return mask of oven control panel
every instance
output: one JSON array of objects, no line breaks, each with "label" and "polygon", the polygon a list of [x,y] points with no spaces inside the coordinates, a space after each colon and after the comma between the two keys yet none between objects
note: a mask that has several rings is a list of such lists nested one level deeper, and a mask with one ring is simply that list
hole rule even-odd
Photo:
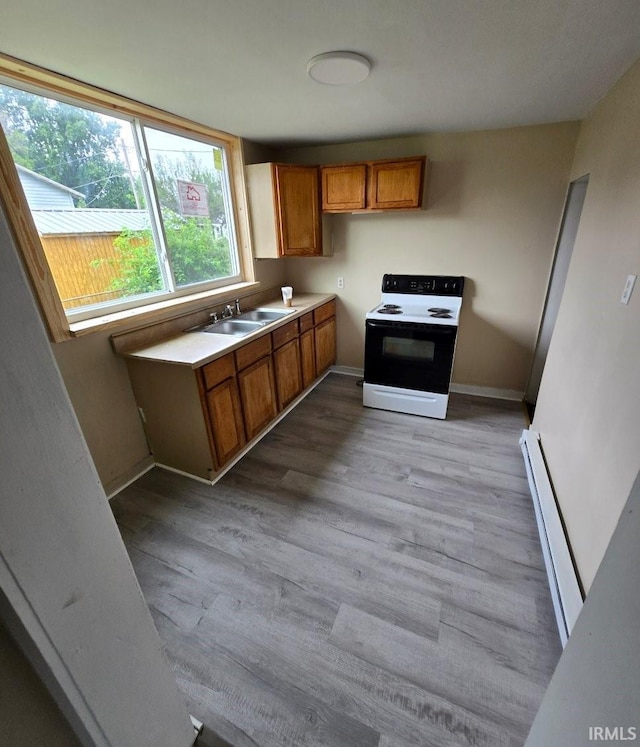
[{"label": "oven control panel", "polygon": [[382,293],[397,293],[421,295],[462,296],[465,277],[459,276],[394,275],[390,274],[384,274],[382,284]]}]

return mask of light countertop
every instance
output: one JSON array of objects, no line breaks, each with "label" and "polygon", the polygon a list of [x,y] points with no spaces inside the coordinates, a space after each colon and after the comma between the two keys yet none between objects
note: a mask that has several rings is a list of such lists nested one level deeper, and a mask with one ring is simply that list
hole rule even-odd
[{"label": "light countertop", "polygon": [[[242,337],[235,337],[230,335],[200,332],[185,332],[157,343],[124,353],[125,357],[189,366],[195,369],[240,347],[280,327],[335,298],[336,294],[294,294],[292,311],[284,317]],[[265,308],[282,310],[286,308],[281,300],[260,304],[258,308]]]}]

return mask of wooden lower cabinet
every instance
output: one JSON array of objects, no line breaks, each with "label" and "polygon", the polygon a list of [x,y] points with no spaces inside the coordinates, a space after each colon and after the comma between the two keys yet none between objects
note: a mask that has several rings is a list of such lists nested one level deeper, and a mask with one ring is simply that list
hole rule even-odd
[{"label": "wooden lower cabinet", "polygon": [[318,376],[325,372],[336,360],[336,321],[335,317],[331,317],[315,327],[315,351],[316,373]]},{"label": "wooden lower cabinet", "polygon": [[275,350],[273,354],[278,410],[281,411],[297,397],[302,391],[302,380],[300,364],[300,347],[298,337]]},{"label": "wooden lower cabinet", "polygon": [[239,372],[237,377],[247,439],[251,441],[277,414],[277,403],[274,378],[273,365],[271,356],[266,356]]},{"label": "wooden lower cabinet", "polygon": [[333,300],[280,327],[195,370],[185,365],[128,357],[127,362],[130,379],[148,440],[156,463],[208,480],[214,480],[217,474],[276,418],[292,402],[336,361],[336,331],[335,304]]},{"label": "wooden lower cabinet", "polygon": [[300,359],[301,365],[302,387],[306,388],[312,384],[316,377],[315,344],[315,334],[312,328],[300,335]]},{"label": "wooden lower cabinet", "polygon": [[219,467],[223,466],[243,448],[246,443],[241,405],[237,382],[235,377],[226,380],[206,393],[206,400],[212,439]]}]

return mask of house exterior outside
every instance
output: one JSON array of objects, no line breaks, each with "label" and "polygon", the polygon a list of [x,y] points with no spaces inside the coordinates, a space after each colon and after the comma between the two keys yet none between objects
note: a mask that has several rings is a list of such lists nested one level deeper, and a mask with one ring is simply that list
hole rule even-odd
[{"label": "house exterior outside", "polygon": [[83,197],[81,193],[17,164],[18,174],[59,293],[66,310],[119,298],[122,294],[117,287],[120,272],[121,260],[114,242],[123,230],[142,231],[150,227],[146,210],[77,208],[75,203]]}]

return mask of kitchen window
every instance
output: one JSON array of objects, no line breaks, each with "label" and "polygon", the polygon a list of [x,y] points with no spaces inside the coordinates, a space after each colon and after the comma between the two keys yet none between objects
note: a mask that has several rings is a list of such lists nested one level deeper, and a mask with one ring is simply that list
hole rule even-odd
[{"label": "kitchen window", "polygon": [[[58,319],[48,324],[59,329],[52,339],[67,339],[78,322],[90,330],[92,320],[99,319],[103,326],[111,319],[131,318],[137,308],[143,313],[198,298],[250,281],[250,262],[237,247],[246,245],[246,227],[239,223],[236,202],[243,197],[242,186],[234,185],[231,173],[242,174],[239,139],[168,115],[105,93],[103,105],[93,88],[91,100],[59,90],[7,79],[0,80],[0,121],[39,240],[39,246],[32,235],[25,252],[41,249],[35,263],[46,264],[49,288],[44,288],[44,313],[52,295],[58,303]],[[17,212],[14,205],[5,205],[8,213]]]}]

